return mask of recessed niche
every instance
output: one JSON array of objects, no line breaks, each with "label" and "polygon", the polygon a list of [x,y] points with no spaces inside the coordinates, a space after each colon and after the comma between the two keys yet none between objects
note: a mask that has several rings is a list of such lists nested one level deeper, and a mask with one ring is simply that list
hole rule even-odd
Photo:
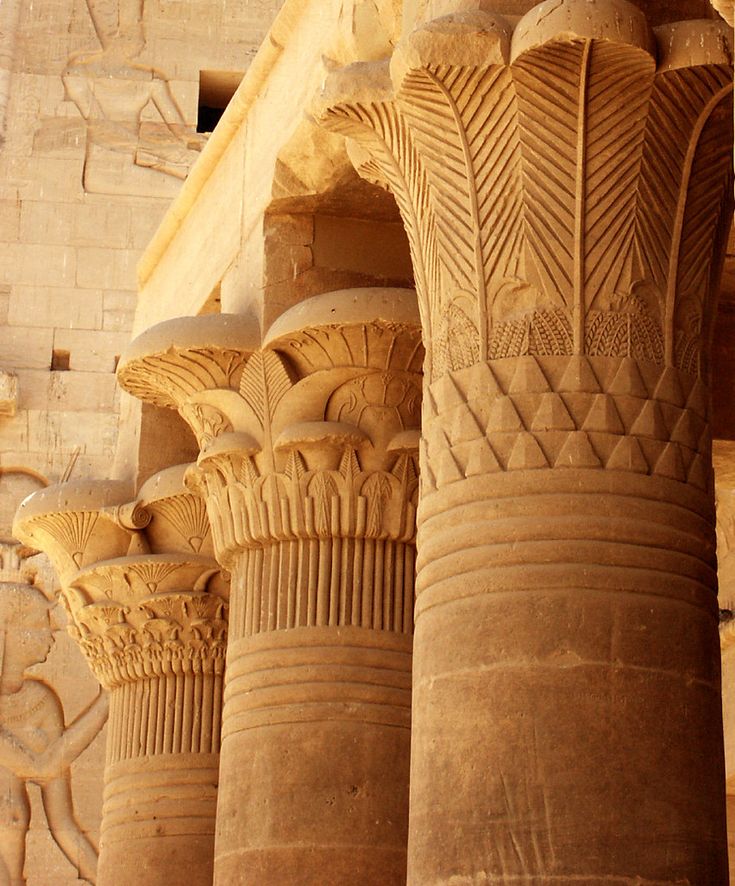
[{"label": "recessed niche", "polygon": [[197,124],[197,132],[204,133],[210,133],[214,130],[230,100],[234,94],[243,76],[244,71],[224,71],[200,70]]},{"label": "recessed niche", "polygon": [[70,351],[61,349],[52,349],[51,366],[51,371],[68,371],[70,367]]}]

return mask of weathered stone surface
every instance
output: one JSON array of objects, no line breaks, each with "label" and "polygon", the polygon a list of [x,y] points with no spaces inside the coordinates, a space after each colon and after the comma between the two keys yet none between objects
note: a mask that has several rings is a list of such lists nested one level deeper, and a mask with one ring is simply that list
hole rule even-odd
[{"label": "weathered stone surface", "polygon": [[[42,490],[22,503],[15,529],[17,535],[49,554],[62,582],[62,598],[70,618],[70,630],[102,687],[109,692],[110,708],[98,878],[100,884],[160,884],[184,881],[203,885],[211,882],[223,679],[227,629],[227,589],[211,556],[212,544],[204,503],[183,488],[185,464],[154,475],[129,503],[124,483],[76,482]],[[94,877],[94,866],[86,865],[84,876]]]},{"label": "weathered stone surface", "polygon": [[[215,876],[219,883],[305,883],[401,884],[405,878],[415,517],[422,350],[413,291],[357,289],[325,294],[306,300],[281,316],[268,332],[263,351],[240,318],[222,315],[163,323],[136,339],[121,360],[118,376],[123,387],[152,402],[175,406],[197,435],[202,451],[187,480],[207,501],[217,557],[233,574],[231,630],[225,700]],[[241,761],[251,760],[245,777]]]},{"label": "weathered stone surface", "polygon": [[[731,61],[728,30],[716,23],[675,22],[652,31],[644,13],[623,0],[587,4],[566,0],[536,5],[517,24],[479,8],[424,23],[401,42],[389,65],[348,68],[328,80],[321,112],[325,124],[361,142],[395,194],[409,235],[427,348],[418,560],[408,881],[412,884],[537,879],[541,882],[724,881],[727,876],[707,370],[707,332],[714,318],[715,281],[731,211]],[[461,832],[464,837],[448,847],[444,835]]]}]

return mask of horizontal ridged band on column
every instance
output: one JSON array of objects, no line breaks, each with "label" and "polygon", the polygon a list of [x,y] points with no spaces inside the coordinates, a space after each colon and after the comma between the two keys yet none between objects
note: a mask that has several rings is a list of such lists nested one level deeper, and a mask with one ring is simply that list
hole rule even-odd
[{"label": "horizontal ridged band on column", "polygon": [[108,767],[104,797],[103,826],[101,838],[106,844],[156,836],[213,835],[215,827],[219,756],[215,754],[176,754],[165,757],[156,757],[155,761],[144,758],[123,761]]},{"label": "horizontal ridged band on column", "polygon": [[411,637],[391,632],[364,631],[358,628],[313,628],[263,634],[231,645],[231,667],[228,673],[225,701],[223,740],[235,733],[260,726],[297,722],[316,722],[326,720],[354,720],[410,729],[411,683]]}]

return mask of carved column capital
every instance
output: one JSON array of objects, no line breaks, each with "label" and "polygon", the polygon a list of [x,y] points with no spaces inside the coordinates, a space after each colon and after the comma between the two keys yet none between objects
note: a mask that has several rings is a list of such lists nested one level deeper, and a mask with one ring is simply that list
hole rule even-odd
[{"label": "carved column capital", "polygon": [[[191,351],[165,344],[159,326],[139,338],[120,363],[119,383],[135,394],[160,403],[168,395],[198,434],[202,448],[197,467],[188,471],[187,482],[206,496],[219,561],[228,565],[242,549],[278,541],[352,536],[408,542],[414,539],[423,349],[412,290],[350,290],[312,298],[283,315],[271,328],[262,351],[241,350],[233,360],[239,370],[229,375],[198,375],[200,390],[194,390],[191,375],[185,385],[181,382],[191,363]],[[209,358],[219,365],[224,361],[224,345],[209,344]],[[169,380],[171,375],[180,381],[174,390]],[[198,339],[190,322],[192,340]]]},{"label": "carved column capital", "polygon": [[147,481],[134,502],[120,501],[126,488],[121,484],[88,481],[51,487],[28,499],[20,508],[14,531],[28,543],[48,553],[62,581],[62,599],[70,618],[70,629],[103,687],[110,689],[147,677],[189,673],[223,673],[226,644],[226,586],[219,576],[219,569],[211,554],[213,545],[202,501],[182,486],[186,465],[169,468]]},{"label": "carved column capital", "polygon": [[419,27],[401,42],[389,64],[354,65],[330,75],[317,112],[325,125],[354,139],[368,152],[359,169],[388,181],[400,207],[410,239],[429,359],[429,379],[491,359],[525,355],[630,356],[697,375],[703,370],[701,341],[706,338],[719,256],[718,234],[729,208],[731,56],[729,31],[721,21],[687,21],[650,29],[643,12],[625,0],[606,0],[595,5],[568,0],[534,7],[514,28],[501,16],[478,10],[451,14]]},{"label": "carved column capital", "polygon": [[119,384],[135,397],[158,406],[177,409],[190,425],[200,445],[204,446],[217,436],[233,429],[231,421],[218,402],[218,391],[236,392],[248,358],[260,345],[259,333],[252,320],[238,315],[217,314],[169,320],[150,328],[133,340],[121,358],[117,375]]}]

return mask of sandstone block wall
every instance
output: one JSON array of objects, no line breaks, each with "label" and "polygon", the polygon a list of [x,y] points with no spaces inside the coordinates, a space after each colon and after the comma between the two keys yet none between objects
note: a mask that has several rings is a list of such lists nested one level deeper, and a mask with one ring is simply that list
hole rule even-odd
[{"label": "sandstone block wall", "polygon": [[[29,467],[51,480],[60,478],[74,456],[73,476],[104,475],[113,456],[117,433],[117,404],[113,379],[115,361],[129,337],[136,300],[136,263],[205,140],[195,132],[201,70],[245,71],[280,4],[275,0],[233,0],[203,3],[186,0],[120,0],[119,5],[90,0],[43,0],[34,4],[8,0],[0,14],[0,248],[0,367],[18,376],[18,398],[15,417],[2,419],[0,465]],[[2,485],[21,486],[4,475]]]},{"label": "sandstone block wall", "polygon": [[[57,586],[52,573],[11,543],[11,518],[23,496],[61,478],[110,477],[120,424],[120,396],[113,377],[117,359],[129,339],[137,297],[136,263],[207,139],[196,130],[201,72],[245,72],[280,5],[280,0],[39,0],[5,0],[0,6],[0,540],[5,540],[0,578],[0,639],[13,630],[11,597],[50,603],[50,621],[40,629],[51,650],[22,665],[0,658],[0,727],[11,729],[9,708],[25,722],[36,694],[63,733],[97,696],[97,684],[66,630],[66,617],[54,596]],[[32,886],[60,886],[95,879],[84,859],[94,856],[101,811],[105,729],[97,733],[62,777],[72,799],[64,821],[56,822],[34,778],[21,779],[0,758],[0,783],[7,788],[0,813],[0,882],[20,876]],[[22,692],[7,678],[8,668],[19,670]],[[8,830],[4,824],[14,816],[19,820]],[[42,566],[44,580],[32,578]]]}]

